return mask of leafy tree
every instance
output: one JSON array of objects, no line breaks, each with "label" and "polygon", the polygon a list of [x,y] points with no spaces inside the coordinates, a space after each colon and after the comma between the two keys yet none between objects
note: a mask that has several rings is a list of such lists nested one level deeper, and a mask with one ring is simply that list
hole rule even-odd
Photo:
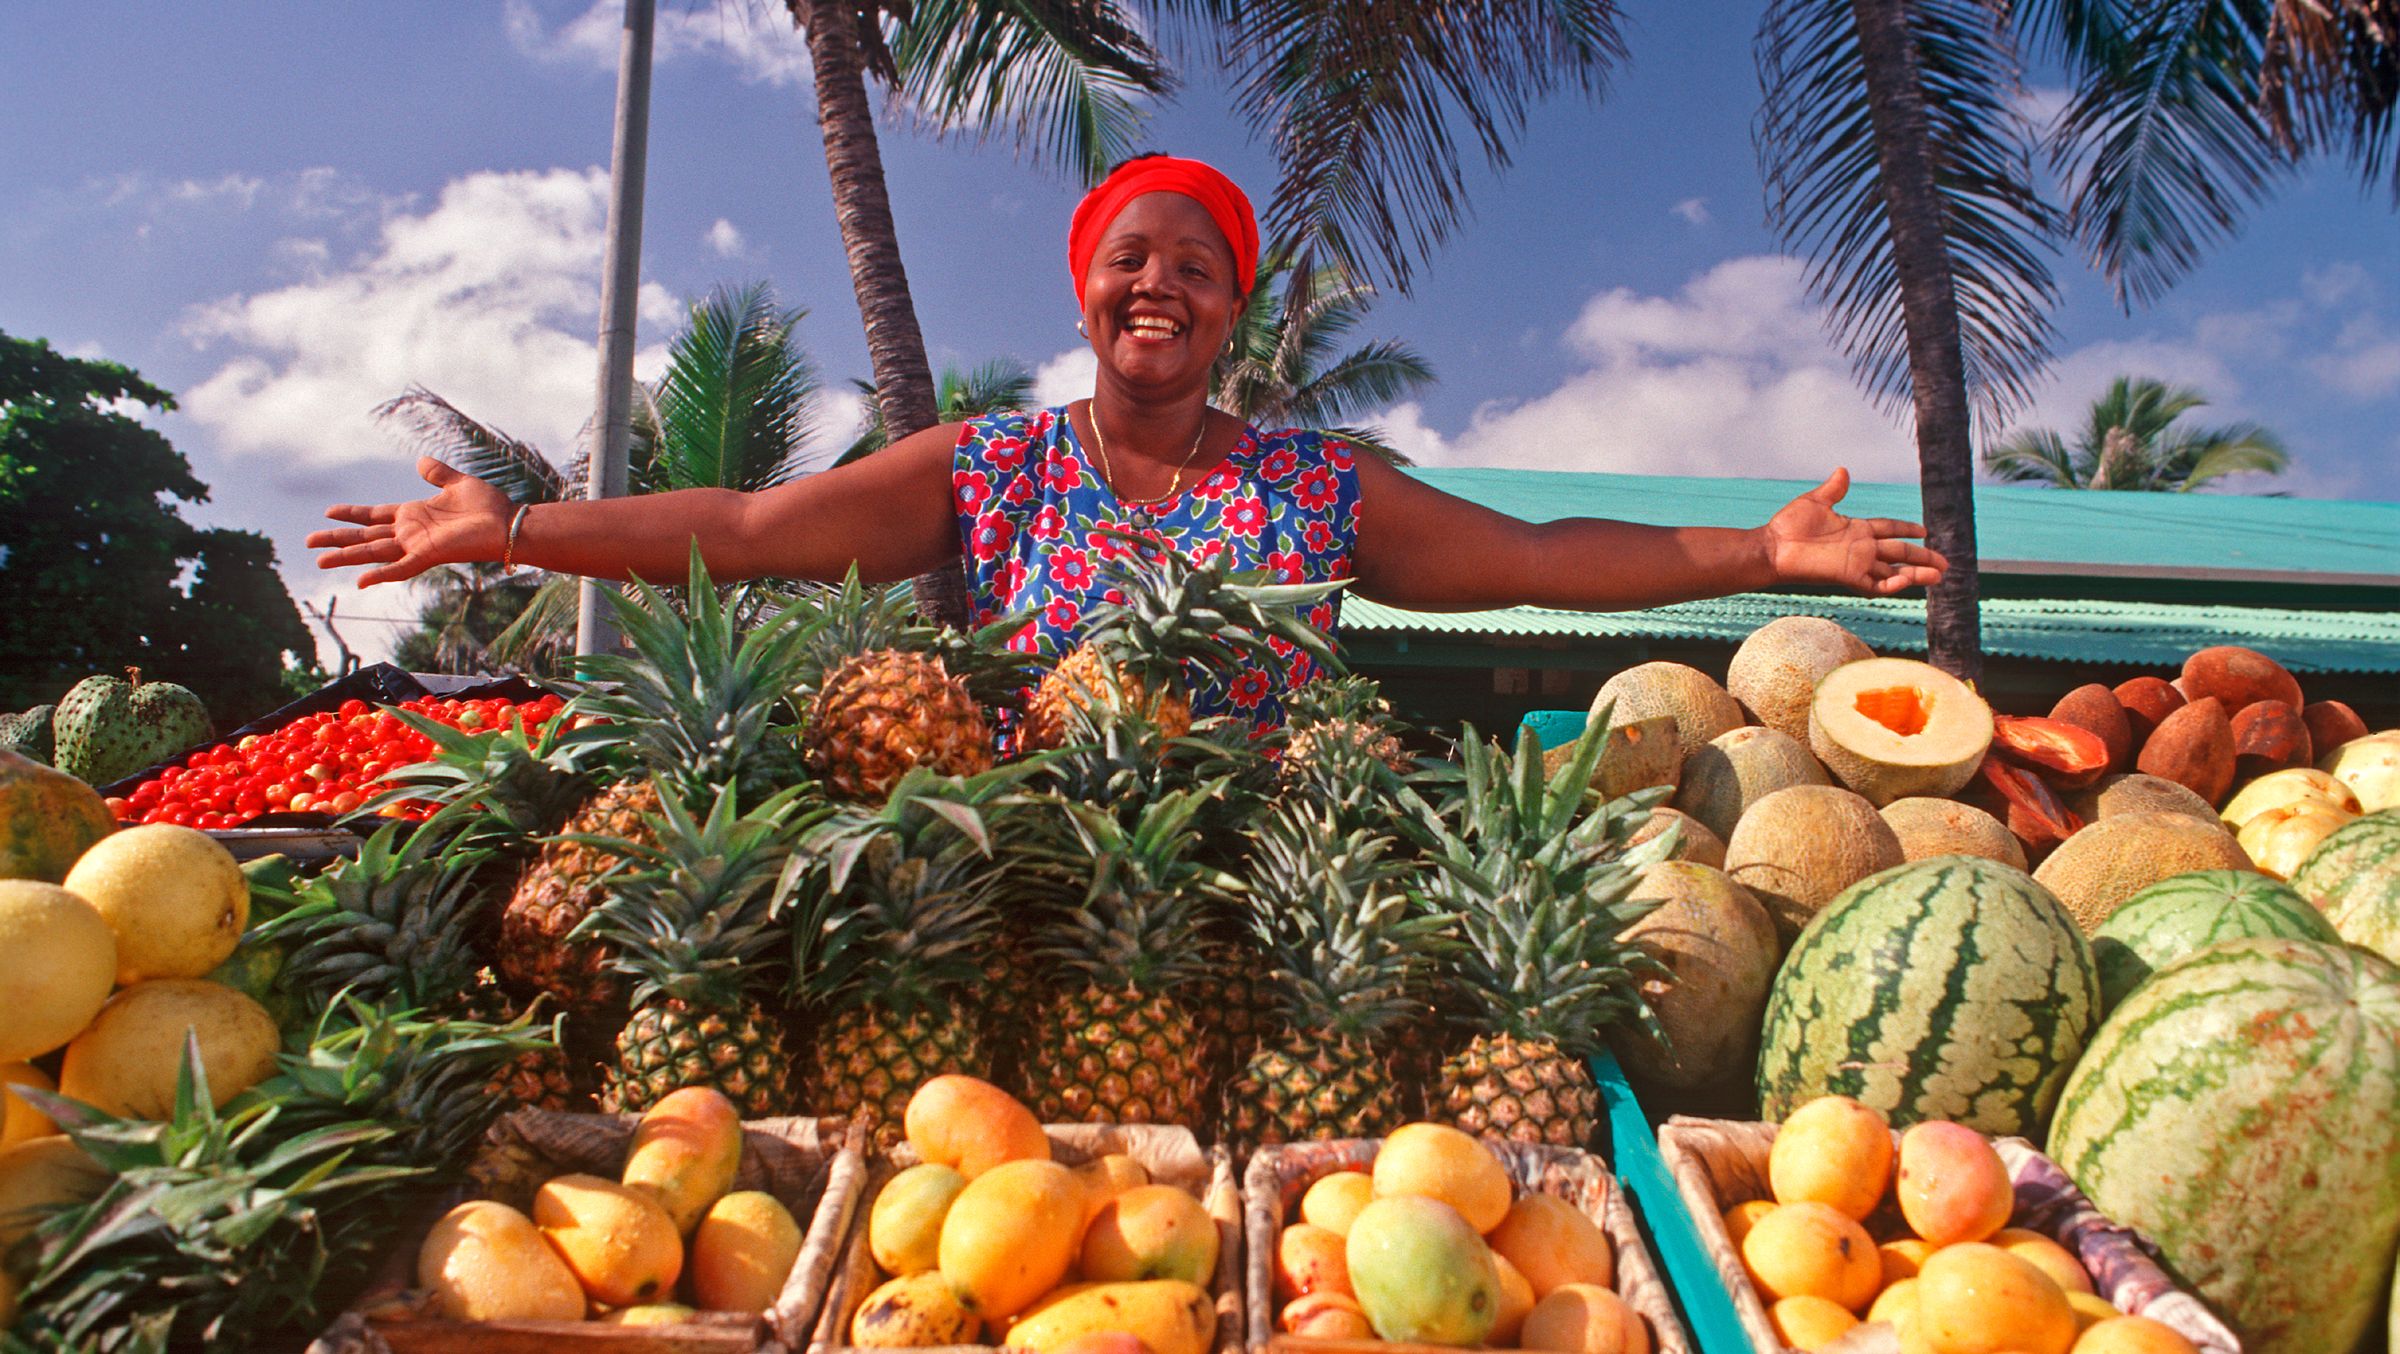
[{"label": "leafy tree", "polygon": [[2289,467],[2290,457],[2274,434],[2253,423],[2208,427],[2175,426],[2183,415],[2207,404],[2199,392],[2146,378],[2120,376],[2091,408],[2088,421],[2072,445],[2050,428],[2019,428],[1983,450],[1984,472],[2000,480],[2073,489],[2188,492],[2238,473],[2279,473]]},{"label": "leafy tree", "polygon": [[165,412],[175,406],[170,395],[121,364],[69,357],[40,340],[0,335],[0,598],[0,707],[19,708],[54,701],[82,677],[140,665],[146,677],[180,682],[200,695],[220,727],[234,727],[284,702],[286,665],[314,662],[314,642],[275,569],[275,551],[266,538],[251,531],[197,528],[181,518],[179,504],[206,503],[210,491],[166,438],[123,410],[125,402]]},{"label": "leafy tree", "polygon": [[[1002,357],[965,371],[945,367],[936,386],[937,423],[956,422],[994,412],[1025,408],[1035,400],[1032,375],[1016,360]],[[853,385],[867,400],[868,424],[836,463],[846,464],[890,444],[890,439],[884,422],[877,388],[872,380],[854,380]]]},{"label": "leafy tree", "polygon": [[1227,356],[1217,364],[1212,403],[1263,427],[1304,426],[1328,429],[1394,463],[1405,465],[1409,461],[1386,443],[1379,428],[1349,423],[1362,412],[1395,402],[1434,382],[1431,365],[1414,347],[1395,340],[1374,340],[1342,353],[1339,344],[1365,316],[1374,288],[1351,280],[1338,268],[1320,268],[1307,280],[1296,277],[1288,254],[1280,252],[1263,263]]}]

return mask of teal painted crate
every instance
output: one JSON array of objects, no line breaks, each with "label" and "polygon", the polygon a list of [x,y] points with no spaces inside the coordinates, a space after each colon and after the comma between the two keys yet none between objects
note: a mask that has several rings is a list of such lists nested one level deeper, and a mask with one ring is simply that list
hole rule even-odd
[{"label": "teal painted crate", "polygon": [[1700,1354],[1751,1354],[1753,1347],[1658,1148],[1656,1130],[1613,1054],[1603,1052],[1591,1061],[1607,1117],[1613,1170],[1634,1204],[1635,1219],[1663,1268],[1679,1312]]}]

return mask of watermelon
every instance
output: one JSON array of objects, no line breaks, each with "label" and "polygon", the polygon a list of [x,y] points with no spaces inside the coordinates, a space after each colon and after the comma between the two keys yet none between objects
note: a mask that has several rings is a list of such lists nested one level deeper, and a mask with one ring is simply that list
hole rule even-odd
[{"label": "watermelon", "polygon": [[2400,1241],[2400,967],[2357,948],[2317,941],[2258,936],[2211,946],[2162,968],[2107,1019],[2060,1097],[2047,1152],[2109,1218],[2136,1228],[2156,1244],[2172,1272],[2234,1326],[2248,1354],[2336,1354],[2359,1345],[2383,1302]]},{"label": "watermelon", "polygon": [[2291,878],[2292,886],[2322,909],[2342,939],[2400,963],[2400,808],[2366,815],[2333,831],[2311,852]]},{"label": "watermelon", "polygon": [[2289,885],[2258,873],[2229,870],[2207,870],[2176,875],[2140,890],[2104,921],[2090,939],[2100,978],[2104,1010],[2112,1010],[2157,968],[2211,944],[2251,936],[2277,936],[2337,943],[2341,938],[2308,899]]},{"label": "watermelon", "polygon": [[1764,1116],[1777,1121],[1804,1102],[1830,1093],[1851,1096],[1884,1112],[1895,1127],[1947,1118],[1996,1135],[2036,1132],[2099,1019],[2099,987],[2092,953],[2073,919],[2052,894],[2021,871],[1981,857],[1941,855],[1871,875],[1838,894],[1804,929],[1784,960],[1767,1005],[1756,1081]]}]

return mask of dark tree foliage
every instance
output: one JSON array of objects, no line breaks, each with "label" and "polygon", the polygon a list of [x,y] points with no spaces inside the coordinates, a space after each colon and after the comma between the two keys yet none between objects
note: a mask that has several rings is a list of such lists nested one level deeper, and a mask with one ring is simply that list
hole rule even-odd
[{"label": "dark tree foliage", "polygon": [[180,682],[200,695],[220,728],[232,728],[288,700],[283,678],[287,665],[314,662],[314,642],[274,568],[274,546],[257,532],[197,528],[181,518],[179,504],[206,503],[210,491],[166,438],[115,407],[124,400],[162,411],[175,407],[171,396],[120,364],[69,357],[41,341],[0,334],[0,710],[54,702],[82,677],[140,666],[145,678]]}]

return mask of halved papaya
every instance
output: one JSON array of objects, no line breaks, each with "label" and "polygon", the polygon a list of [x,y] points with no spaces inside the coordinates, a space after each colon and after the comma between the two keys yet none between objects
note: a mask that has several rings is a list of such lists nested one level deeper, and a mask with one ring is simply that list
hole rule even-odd
[{"label": "halved papaya", "polygon": [[2060,789],[2078,788],[2096,780],[2110,768],[2110,754],[2105,740],[2098,733],[2058,718],[1994,716],[1994,748],[2014,763],[2050,772]]}]

